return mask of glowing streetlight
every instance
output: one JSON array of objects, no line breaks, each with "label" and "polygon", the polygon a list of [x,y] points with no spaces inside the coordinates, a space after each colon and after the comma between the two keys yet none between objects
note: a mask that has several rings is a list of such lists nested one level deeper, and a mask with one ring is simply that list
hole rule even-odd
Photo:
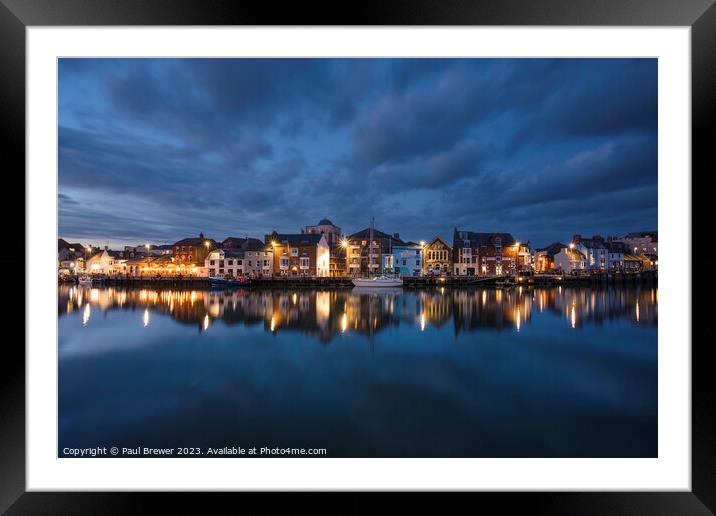
[{"label": "glowing streetlight", "polygon": [[425,247],[426,243],[424,240],[421,240],[420,242],[420,246],[423,247]]},{"label": "glowing streetlight", "polygon": [[571,251],[574,247],[574,243],[570,243],[569,246],[569,247]]},{"label": "glowing streetlight", "polygon": [[205,245],[207,249],[208,250],[210,246],[210,242],[208,240],[204,242]]},{"label": "glowing streetlight", "polygon": [[349,244],[349,243],[347,239],[343,239],[341,242],[342,247],[347,248]]}]

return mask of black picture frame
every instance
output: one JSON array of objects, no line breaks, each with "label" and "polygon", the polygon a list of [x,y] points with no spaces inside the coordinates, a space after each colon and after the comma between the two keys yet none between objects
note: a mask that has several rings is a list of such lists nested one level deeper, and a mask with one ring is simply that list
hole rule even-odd
[{"label": "black picture frame", "polygon": [[[0,0],[0,137],[6,192],[15,192],[5,198],[7,229],[16,232],[19,208],[7,201],[25,191],[23,175],[19,173],[25,166],[25,30],[28,26],[89,25],[519,25],[691,26],[692,117],[692,170],[706,174],[706,166],[714,163],[708,129],[713,124],[716,105],[716,0],[613,0],[605,3],[588,0],[520,0],[516,1],[418,0],[336,4],[334,10],[326,10],[322,4],[287,3],[278,9],[273,4],[188,0]],[[708,341],[692,340],[692,490],[688,492],[481,493],[477,495],[508,508],[518,506],[535,513],[564,514],[712,514],[716,509],[716,421],[710,393],[710,372],[713,362],[708,351]],[[25,350],[18,339],[7,335],[4,341],[0,380],[0,509],[8,514],[119,514],[142,512],[150,498],[160,497],[164,508],[179,507],[181,513],[190,511],[193,503],[205,508],[211,494],[203,493],[190,498],[184,493],[129,493],[25,492]],[[19,243],[13,238],[12,249],[6,248],[3,264],[17,271]],[[43,243],[32,243],[33,248],[48,248]],[[224,499],[235,494],[220,494]],[[30,250],[23,238],[24,250]]]}]

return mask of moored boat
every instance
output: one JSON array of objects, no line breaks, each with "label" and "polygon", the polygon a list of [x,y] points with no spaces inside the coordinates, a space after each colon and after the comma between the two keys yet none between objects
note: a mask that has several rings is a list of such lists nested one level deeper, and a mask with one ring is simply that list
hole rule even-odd
[{"label": "moored boat", "polygon": [[87,286],[91,286],[93,281],[91,277],[89,276],[79,276],[78,281],[79,285]]},{"label": "moored boat", "polygon": [[[402,279],[395,277],[390,277],[383,275],[370,278],[356,278],[352,280],[353,285],[357,287],[368,287],[372,288],[377,287],[402,287],[403,283]],[[373,263],[371,258],[375,255],[374,250],[378,247],[373,240],[373,231],[374,221],[372,218],[371,221],[368,245],[368,251],[369,263]],[[392,254],[392,246],[391,250],[390,254]]]},{"label": "moored boat", "polygon": [[403,280],[399,278],[393,278],[385,276],[378,276],[380,277],[368,278],[356,278],[351,281],[357,287],[398,287],[403,285]]},{"label": "moored boat", "polygon": [[238,276],[235,278],[209,277],[209,282],[212,287],[220,287],[224,288],[233,287],[241,287],[246,286],[250,283],[250,279],[245,276]]}]

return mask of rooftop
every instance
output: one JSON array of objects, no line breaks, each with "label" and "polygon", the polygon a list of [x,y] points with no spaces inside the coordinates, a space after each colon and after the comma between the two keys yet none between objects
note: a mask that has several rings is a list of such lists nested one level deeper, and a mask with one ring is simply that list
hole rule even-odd
[{"label": "rooftop", "polygon": [[509,246],[514,244],[517,242],[510,233],[498,232],[491,233],[487,232],[481,232],[461,231],[455,228],[453,243],[453,247],[464,247],[464,242],[469,241],[470,248],[485,245],[494,245],[497,238],[500,238],[502,246]]},{"label": "rooftop", "polygon": [[280,234],[275,232],[265,236],[265,242],[268,244],[275,240],[278,243],[286,243],[291,245],[308,244],[318,244],[324,236],[320,234],[310,234],[306,233],[292,234]]}]

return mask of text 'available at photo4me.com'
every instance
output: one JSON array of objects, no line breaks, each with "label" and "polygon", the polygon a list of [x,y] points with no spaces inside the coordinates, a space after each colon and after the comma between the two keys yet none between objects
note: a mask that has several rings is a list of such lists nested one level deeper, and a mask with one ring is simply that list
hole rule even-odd
[{"label": "text 'available at photo4me.com'", "polygon": [[204,448],[196,447],[183,447],[161,448],[137,446],[133,447],[101,446],[100,447],[80,448],[64,447],[61,451],[60,457],[90,458],[101,457],[219,457],[223,456],[230,457],[288,457],[295,456],[316,457],[327,456],[327,450],[323,448],[304,448],[269,446],[253,446],[249,447],[235,446],[211,447]]}]

